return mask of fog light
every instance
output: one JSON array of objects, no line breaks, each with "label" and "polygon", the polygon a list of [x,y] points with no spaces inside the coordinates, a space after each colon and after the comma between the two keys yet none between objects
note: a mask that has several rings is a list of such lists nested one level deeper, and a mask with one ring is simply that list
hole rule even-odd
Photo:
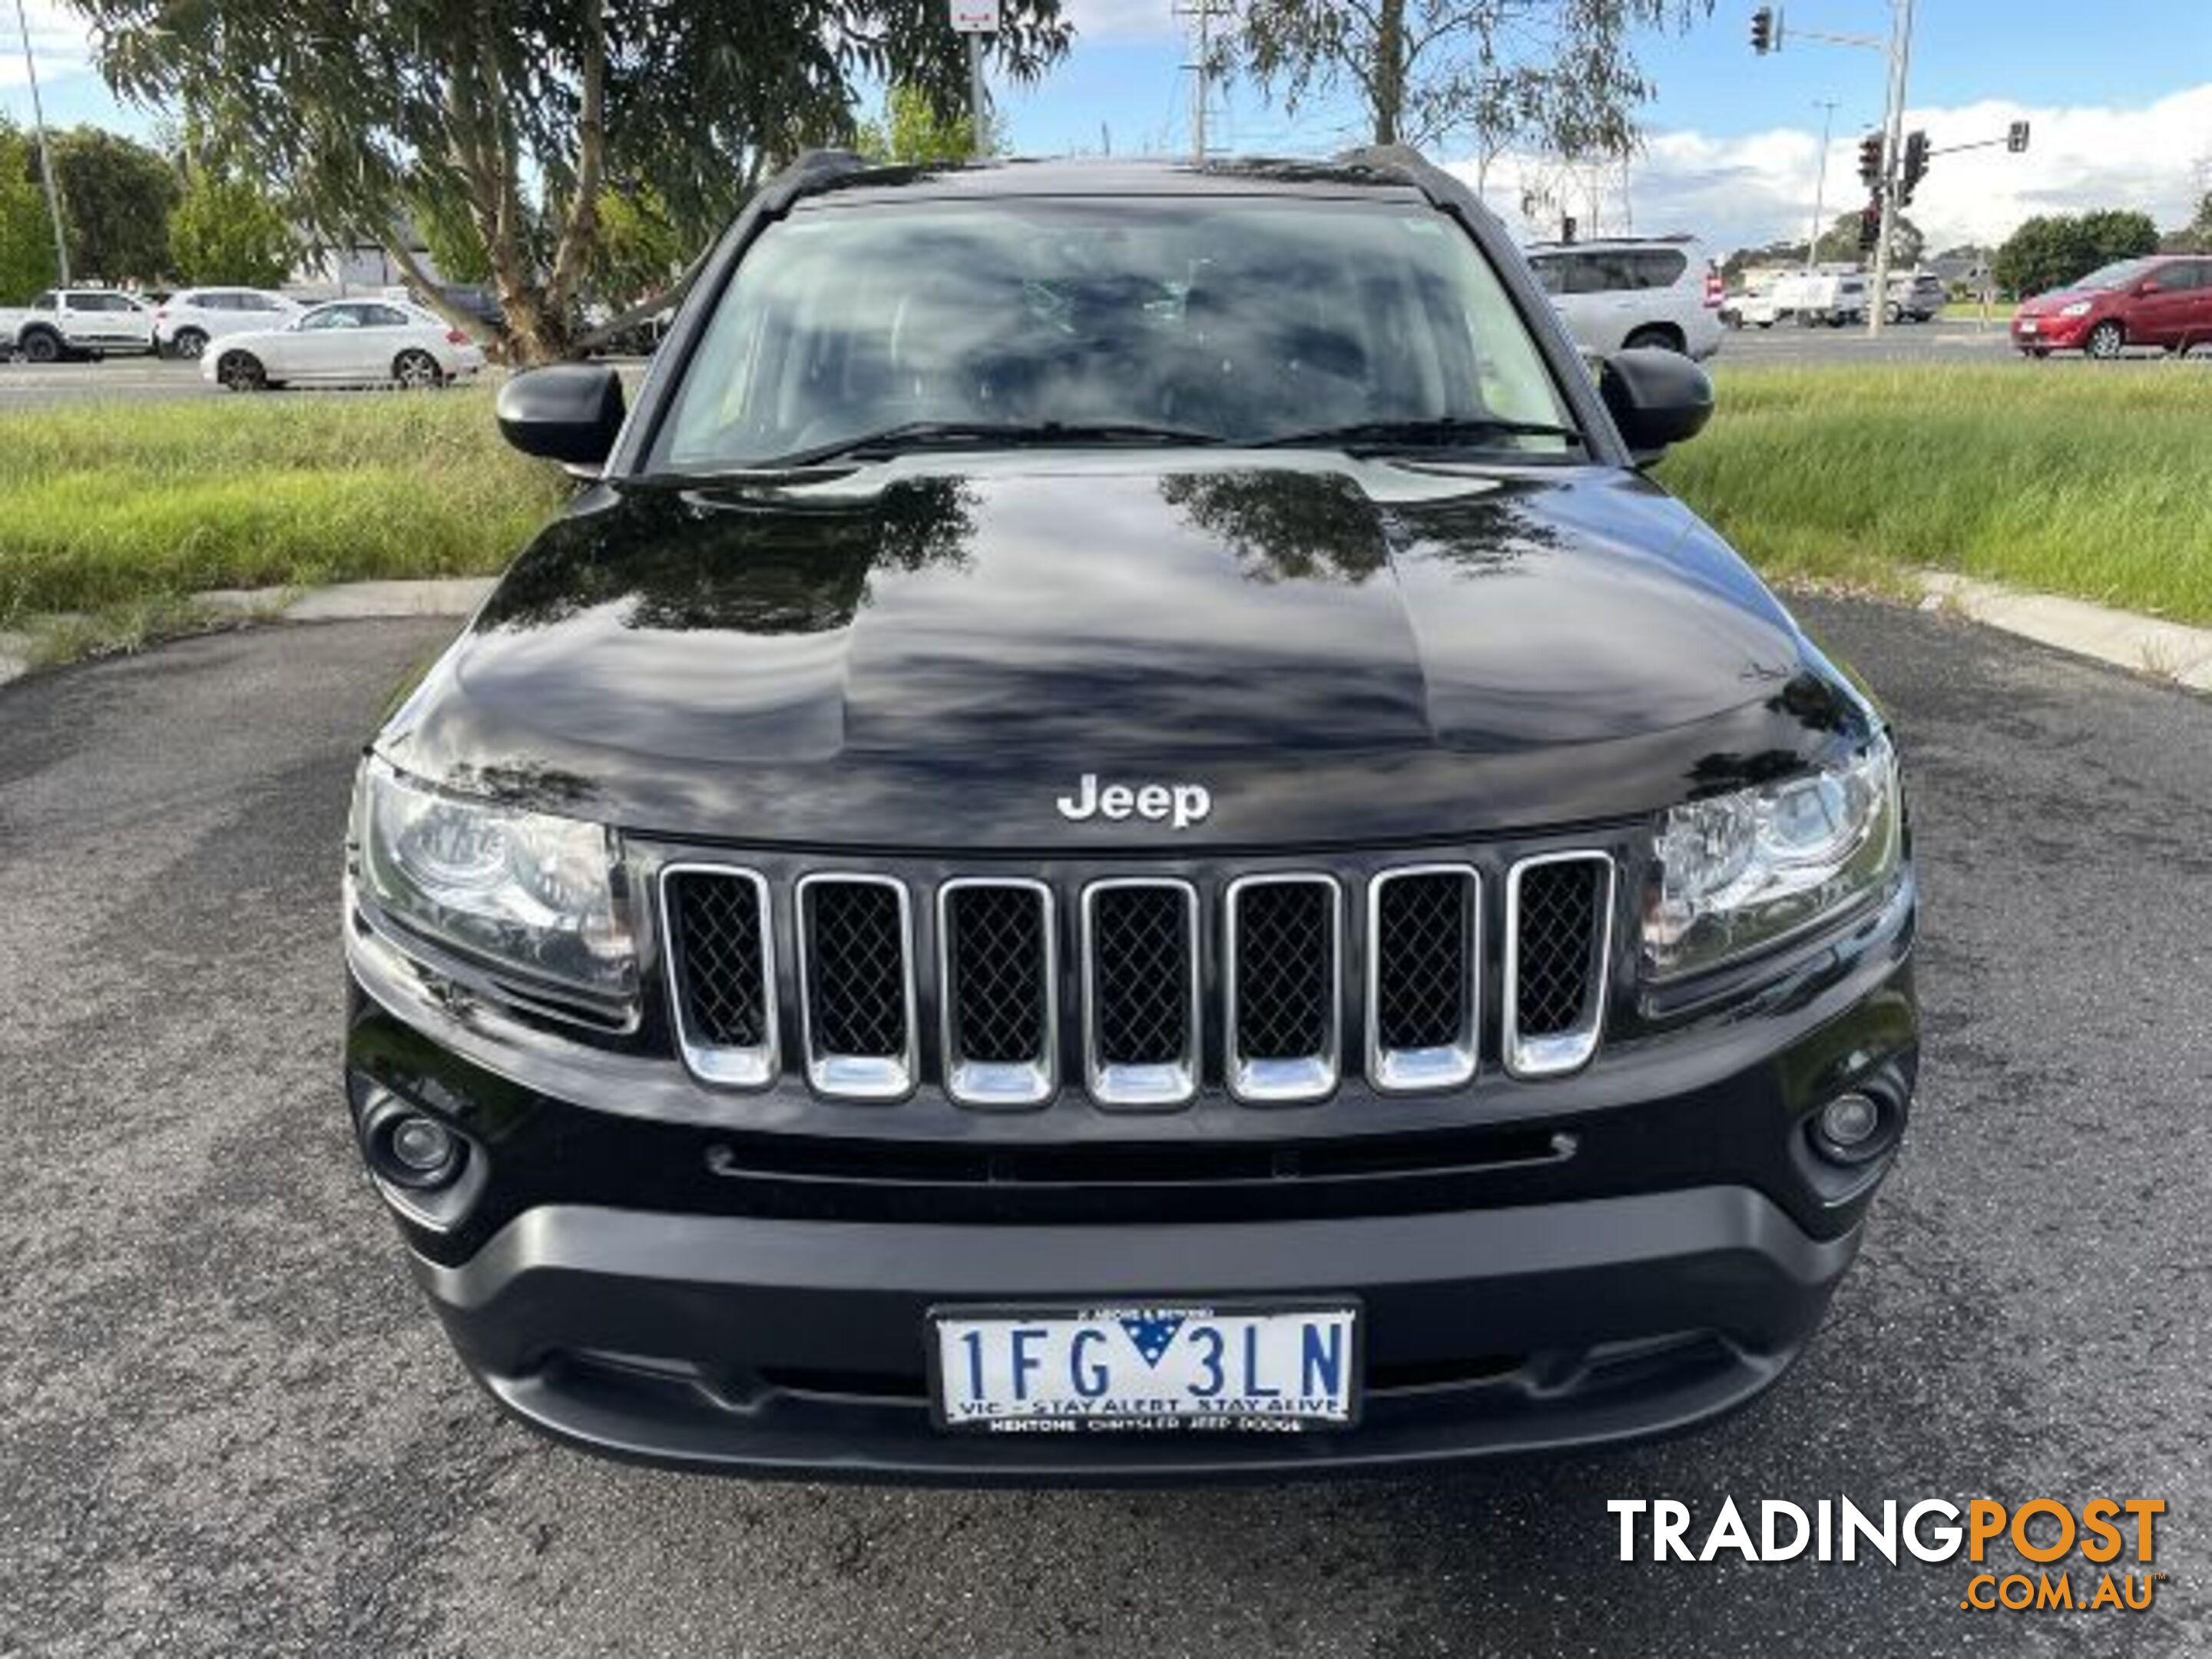
[{"label": "fog light", "polygon": [[1838,1097],[1822,1108],[1813,1125],[1812,1138],[1815,1149],[1832,1162],[1847,1164],[1863,1163],[1881,1155],[1893,1137],[1888,1133],[1889,1115],[1881,1102],[1868,1093],[1854,1091]]},{"label": "fog light", "polygon": [[1878,1105],[1865,1095],[1852,1092],[1829,1103],[1821,1114],[1820,1127],[1824,1138],[1840,1148],[1848,1149],[1859,1146],[1873,1135],[1880,1125],[1881,1113]]},{"label": "fog light", "polygon": [[432,1118],[411,1114],[396,1119],[381,1135],[384,1171],[387,1177],[405,1185],[425,1188],[441,1185],[454,1176],[461,1162],[463,1145],[456,1135]]}]

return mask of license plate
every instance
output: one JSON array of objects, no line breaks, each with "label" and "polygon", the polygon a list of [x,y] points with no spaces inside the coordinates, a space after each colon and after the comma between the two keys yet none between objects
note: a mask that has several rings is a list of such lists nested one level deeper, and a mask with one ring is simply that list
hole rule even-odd
[{"label": "license plate", "polygon": [[1200,1303],[1134,1306],[936,1309],[929,1313],[933,1404],[940,1428],[1007,1433],[1073,1433],[1119,1431],[1300,1431],[1352,1426],[1357,1420],[1360,1354],[1358,1307],[1352,1302],[1298,1304]]},{"label": "license plate", "polygon": [[2024,334],[2035,334],[2039,332],[2039,324],[2033,320],[2022,320],[2019,325],[2019,331]]}]

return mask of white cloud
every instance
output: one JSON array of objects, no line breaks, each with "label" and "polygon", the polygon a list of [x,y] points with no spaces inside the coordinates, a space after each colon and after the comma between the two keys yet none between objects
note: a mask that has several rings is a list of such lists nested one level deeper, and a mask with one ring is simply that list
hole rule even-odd
[{"label": "white cloud", "polygon": [[[2031,149],[2020,156],[1997,147],[1935,158],[1909,211],[1933,249],[1972,241],[1994,244],[2031,214],[2121,208],[2142,209],[2165,229],[2189,221],[2198,193],[2212,187],[2212,82],[2135,108],[2033,106],[1995,100],[1951,108],[1914,107],[1905,128],[1925,130],[1935,147],[2002,137],[2014,119],[2032,122]],[[1819,139],[1815,131],[1781,129],[1728,139],[1684,129],[1654,134],[1629,173],[1628,204],[1638,232],[1693,231],[1717,251],[1802,235],[1810,218]],[[1573,203],[1540,213],[1529,231],[1553,234],[1559,210],[1575,211],[1583,226],[1619,232],[1624,218],[1619,173],[1600,180],[1567,180],[1509,158],[1491,169],[1487,194],[1492,204],[1518,226],[1522,191],[1533,184]],[[1859,128],[1837,133],[1828,155],[1825,218],[1830,219],[1865,200],[1856,171]],[[1452,168],[1472,180],[1476,169],[1468,161]]]},{"label": "white cloud", "polygon": [[[90,72],[92,66],[88,23],[78,15],[50,0],[28,0],[26,9],[33,57],[41,86]],[[14,4],[0,0],[0,88],[27,88],[28,79]],[[20,100],[10,97],[9,108],[21,101],[27,110],[27,94]]]},{"label": "white cloud", "polygon": [[1176,14],[1174,0],[1063,0],[1062,13],[1075,23],[1079,41],[1179,38],[1188,31],[1184,20]]}]

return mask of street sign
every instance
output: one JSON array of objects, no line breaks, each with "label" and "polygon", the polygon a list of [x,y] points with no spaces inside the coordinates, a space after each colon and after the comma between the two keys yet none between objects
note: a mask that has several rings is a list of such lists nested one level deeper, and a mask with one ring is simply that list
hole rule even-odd
[{"label": "street sign", "polygon": [[995,34],[1000,29],[1000,9],[996,0],[949,0],[951,27],[956,33],[972,34]]}]

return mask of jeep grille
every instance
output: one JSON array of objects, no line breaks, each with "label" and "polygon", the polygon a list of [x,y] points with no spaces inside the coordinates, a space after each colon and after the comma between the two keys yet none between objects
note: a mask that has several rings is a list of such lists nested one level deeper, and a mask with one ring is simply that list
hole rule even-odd
[{"label": "jeep grille", "polygon": [[[798,1006],[781,1038],[801,1054],[806,1082],[823,1097],[884,1103],[905,1097],[923,1079],[922,1013],[928,1015],[934,1078],[957,1104],[975,1109],[1042,1107],[1067,1076],[1109,1110],[1171,1109],[1187,1104],[1209,1077],[1244,1105],[1296,1104],[1328,1098],[1355,1070],[1379,1093],[1409,1094],[1464,1087],[1482,1066],[1487,966],[1497,970],[1492,1053],[1511,1076],[1535,1080],[1577,1070],[1596,1054],[1603,1024],[1618,877],[1611,853],[1579,849],[1498,863],[1486,878],[1474,863],[1417,863],[1352,871],[1264,871],[1195,880],[1158,875],[1057,882],[1040,876],[812,872],[790,884],[754,870],[685,860],[664,867],[659,884],[672,1021],[680,1053],[694,1074],[715,1085],[765,1088],[779,1078],[779,989]],[[787,976],[777,958],[778,920],[795,957]]]}]

